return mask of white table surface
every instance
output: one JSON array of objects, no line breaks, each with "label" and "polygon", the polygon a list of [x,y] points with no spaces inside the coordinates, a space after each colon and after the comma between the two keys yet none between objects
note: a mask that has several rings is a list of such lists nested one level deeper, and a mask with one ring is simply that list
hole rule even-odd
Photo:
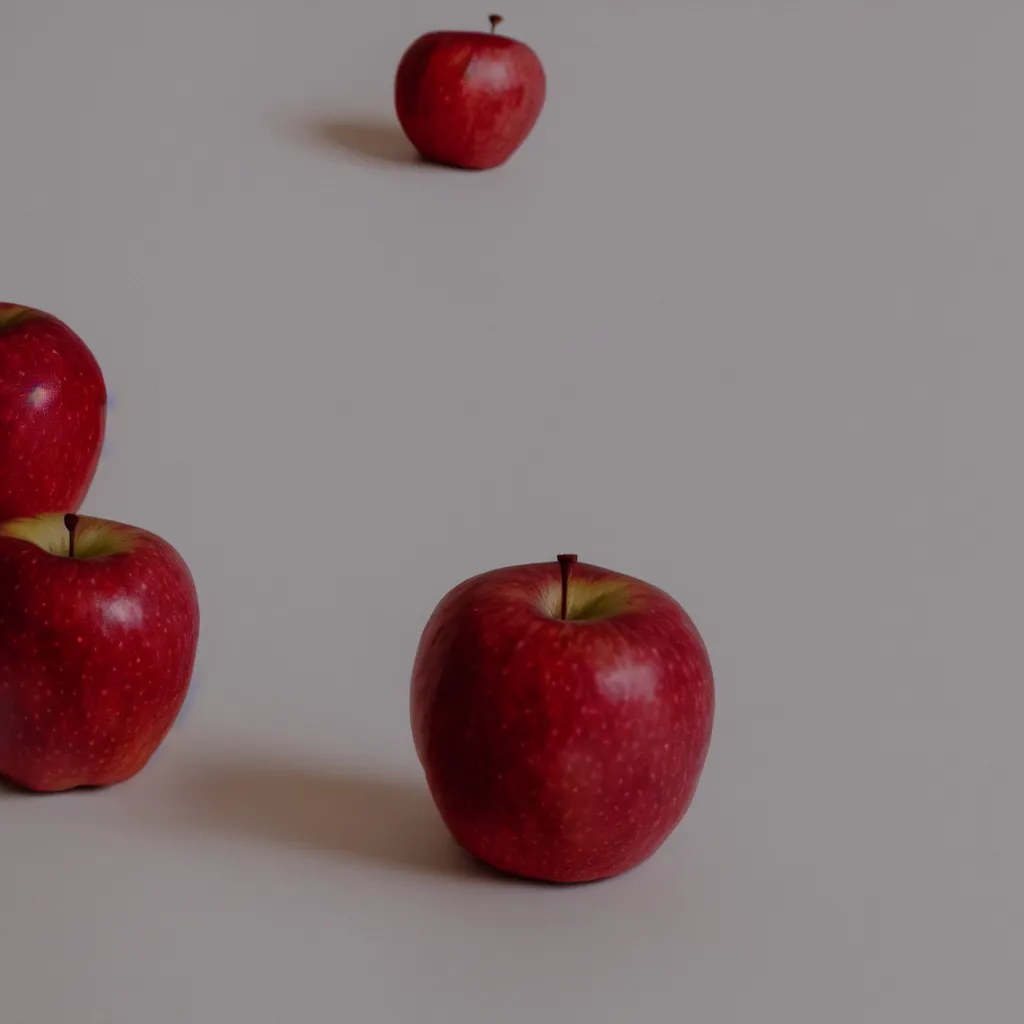
[{"label": "white table surface", "polygon": [[[410,162],[390,106],[398,56],[422,30],[485,26],[487,10],[467,1],[5,0],[0,17],[0,287],[3,299],[41,306],[66,319],[95,349],[113,397],[106,454],[84,511],[147,526],[177,545],[194,570],[204,615],[198,670],[186,712],[147,771],[118,789],[39,798],[0,792],[0,1019],[4,1024],[615,1023],[635,1021],[984,1024],[1018,1019],[1024,931],[1022,856],[1022,373],[1024,5],[993,0],[639,2],[523,0],[505,5],[506,31],[535,45],[549,71],[549,102],[533,136],[505,168],[475,176]],[[564,551],[662,584],[688,608],[709,643],[719,700],[710,757],[691,813],[655,858],[631,874],[597,886],[553,889],[494,880],[459,858],[434,814],[412,748],[407,709],[409,668],[420,629],[440,595],[466,575]]]}]

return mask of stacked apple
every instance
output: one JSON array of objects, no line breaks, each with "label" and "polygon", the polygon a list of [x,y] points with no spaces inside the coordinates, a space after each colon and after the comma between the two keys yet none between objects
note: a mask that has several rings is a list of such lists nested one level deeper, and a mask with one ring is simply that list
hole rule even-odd
[{"label": "stacked apple", "polygon": [[101,368],[83,340],[55,316],[24,306],[0,302],[0,777],[26,789],[45,792],[114,784],[132,777],[145,766],[172,726],[187,694],[198,646],[199,608],[192,574],[178,552],[163,539],[143,529],[77,514],[94,479],[105,436],[107,395]]}]

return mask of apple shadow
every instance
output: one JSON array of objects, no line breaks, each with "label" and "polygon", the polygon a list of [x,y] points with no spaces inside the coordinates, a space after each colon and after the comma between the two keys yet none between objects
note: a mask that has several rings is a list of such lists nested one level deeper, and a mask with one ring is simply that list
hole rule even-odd
[{"label": "apple shadow", "polygon": [[483,870],[453,841],[441,821],[425,786],[357,771],[343,769],[327,770],[316,765],[264,758],[199,761],[186,771],[170,798],[174,808],[174,826],[227,837],[269,843],[343,859],[365,861],[400,870],[451,876],[483,876]]},{"label": "apple shadow", "polygon": [[339,150],[362,161],[403,165],[427,165],[408,140],[398,124],[380,118],[354,117],[337,119],[325,118],[306,120],[303,125],[305,137],[316,144]]},{"label": "apple shadow", "polygon": [[[354,770],[334,769],[266,756],[203,758],[193,763],[171,785],[169,793],[155,805],[146,802],[141,824],[244,841],[267,843],[344,860],[364,861],[395,870],[517,886],[563,889],[595,886],[605,879],[584,883],[558,883],[513,875],[481,861],[456,844],[441,821],[426,786]],[[34,793],[0,777],[0,799],[38,799],[57,796],[74,797],[93,792],[116,792],[119,787],[81,787],[61,793]]]}]

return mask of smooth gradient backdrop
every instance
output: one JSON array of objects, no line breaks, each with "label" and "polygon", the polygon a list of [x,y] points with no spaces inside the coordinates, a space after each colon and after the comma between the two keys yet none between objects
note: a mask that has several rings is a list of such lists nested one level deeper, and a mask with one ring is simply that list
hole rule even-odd
[{"label": "smooth gradient backdrop", "polygon": [[[468,1024],[674,1022],[709,1024],[960,1024],[1013,1018],[1024,955],[1022,673],[1022,373],[1024,5],[1006,0],[512,0],[503,29],[535,46],[549,73],[549,101],[533,136],[505,168],[474,175],[419,165],[395,127],[391,77],[404,48],[424,30],[485,27],[489,10],[464,0],[7,0],[0,7],[0,299],[45,307],[81,332],[101,362],[113,398],[106,454],[84,511],[146,526],[176,544],[195,572],[204,618],[195,690],[177,727],[144,773],[119,789],[39,798],[0,792],[0,1019],[5,1024]],[[705,635],[716,673],[718,709],[708,765],[689,816],[657,856],[633,874],[599,885],[565,890],[500,881],[470,866],[451,848],[423,786],[408,727],[408,674],[421,627],[445,590],[476,571],[564,552],[653,581],[680,599]]]}]

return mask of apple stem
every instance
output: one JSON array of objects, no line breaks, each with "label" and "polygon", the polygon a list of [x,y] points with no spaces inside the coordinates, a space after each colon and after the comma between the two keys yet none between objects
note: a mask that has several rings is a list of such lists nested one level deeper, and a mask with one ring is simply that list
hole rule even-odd
[{"label": "apple stem", "polygon": [[578,559],[576,554],[563,554],[557,556],[557,560],[560,566],[561,574],[561,606],[560,617],[563,621],[567,619],[568,603],[568,586],[571,569]]},{"label": "apple stem", "polygon": [[68,558],[74,558],[75,546],[75,533],[79,521],[79,517],[71,512],[64,515],[64,523],[69,535],[69,541]]},{"label": "apple stem", "polygon": [[489,15],[491,27],[491,33],[495,34],[498,25],[502,23],[504,19],[501,15],[493,14]]}]

